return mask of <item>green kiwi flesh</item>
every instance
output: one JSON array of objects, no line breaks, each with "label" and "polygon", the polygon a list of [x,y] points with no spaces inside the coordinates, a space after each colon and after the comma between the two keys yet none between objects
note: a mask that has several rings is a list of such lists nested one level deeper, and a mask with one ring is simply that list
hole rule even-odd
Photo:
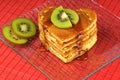
[{"label": "green kiwi flesh", "polygon": [[69,9],[65,9],[61,6],[58,7],[54,10],[53,11],[51,17],[51,21],[56,27],[61,28],[71,28],[73,24],[77,24],[79,21],[79,17],[77,13],[73,10]]},{"label": "green kiwi flesh", "polygon": [[13,19],[12,25],[12,29],[14,33],[18,36],[22,38],[29,38],[33,37],[36,33],[36,27],[34,23],[30,20],[26,18],[18,18],[14,20]]},{"label": "green kiwi flesh", "polygon": [[26,39],[22,39],[17,37],[11,30],[11,26],[5,26],[2,30],[3,35],[9,42],[20,45],[23,44],[27,43],[29,41]]}]

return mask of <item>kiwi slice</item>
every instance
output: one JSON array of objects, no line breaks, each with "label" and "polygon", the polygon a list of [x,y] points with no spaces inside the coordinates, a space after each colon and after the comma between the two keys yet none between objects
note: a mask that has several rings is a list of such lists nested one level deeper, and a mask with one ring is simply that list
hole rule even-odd
[{"label": "kiwi slice", "polygon": [[62,6],[61,6],[57,8],[52,12],[51,18],[51,22],[56,26],[59,28],[68,28],[72,27],[72,25],[67,14],[65,13]]},{"label": "kiwi slice", "polygon": [[77,13],[73,10],[69,9],[64,9],[64,10],[67,14],[68,15],[70,20],[72,24],[77,24],[79,21],[79,17]]},{"label": "kiwi slice", "polygon": [[29,38],[33,37],[36,33],[36,27],[34,23],[30,20],[26,18],[18,18],[14,20],[13,19],[12,26],[12,31],[18,36],[22,38]]},{"label": "kiwi slice", "polygon": [[56,26],[59,28],[71,28],[73,24],[77,24],[79,21],[79,17],[77,13],[73,10],[69,9],[65,9],[61,6],[57,8],[52,12],[51,18],[51,22]]},{"label": "kiwi slice", "polygon": [[3,36],[10,42],[16,44],[24,44],[28,42],[28,40],[26,39],[22,39],[17,37],[11,30],[11,26],[5,26],[2,30]]}]

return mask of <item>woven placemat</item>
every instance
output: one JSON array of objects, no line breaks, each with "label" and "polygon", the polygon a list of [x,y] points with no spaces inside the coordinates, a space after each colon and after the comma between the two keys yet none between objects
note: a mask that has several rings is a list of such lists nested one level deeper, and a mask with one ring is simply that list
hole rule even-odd
[{"label": "woven placemat", "polygon": [[[0,41],[0,80],[46,80],[48,79],[37,70],[22,58],[18,55],[11,49],[4,44],[4,43]],[[22,14],[38,6],[46,1],[47,0],[0,0],[0,25],[5,24],[7,22],[8,22]],[[120,59],[117,59],[117,60],[110,64],[106,67],[98,72],[94,75],[89,78],[89,80],[120,80],[119,71],[120,73]],[[120,16],[120,1],[118,0],[94,0],[96,1],[102,5],[106,8],[108,9],[114,14],[118,16]]]}]

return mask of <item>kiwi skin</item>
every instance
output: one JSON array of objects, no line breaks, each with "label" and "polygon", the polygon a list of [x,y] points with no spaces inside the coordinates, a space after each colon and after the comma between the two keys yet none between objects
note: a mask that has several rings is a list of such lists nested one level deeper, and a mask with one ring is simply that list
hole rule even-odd
[{"label": "kiwi skin", "polygon": [[[15,40],[10,37],[12,34],[8,33],[10,29],[11,32],[11,26],[4,26],[2,29],[2,33],[5,40],[11,44],[14,45],[23,45],[29,42],[28,41],[27,39],[20,39],[19,37],[19,41],[22,40],[22,42],[13,41]],[[13,32],[13,34],[14,34],[14,33]],[[16,36],[16,35],[15,34],[15,36]]]},{"label": "kiwi skin", "polygon": [[[13,29],[11,29],[13,33],[19,37],[19,38],[23,38],[28,39],[32,38],[36,35],[37,31],[36,26],[34,23],[34,21],[33,23],[30,19],[26,18],[18,17],[20,18],[17,18],[13,20],[11,25],[13,26],[11,28]],[[31,32],[27,32],[27,34],[25,33],[23,33],[19,31],[18,31],[17,27],[18,29],[18,25],[21,25],[21,23],[26,23],[24,24],[29,25],[29,29],[30,27],[31,29],[30,28]]]}]

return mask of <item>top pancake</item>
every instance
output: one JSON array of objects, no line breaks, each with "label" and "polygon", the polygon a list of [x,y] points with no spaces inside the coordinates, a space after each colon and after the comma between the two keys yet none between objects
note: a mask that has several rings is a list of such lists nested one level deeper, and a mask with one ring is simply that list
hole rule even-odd
[{"label": "top pancake", "polygon": [[93,10],[89,9],[82,8],[75,11],[78,13],[80,19],[78,23],[77,24],[72,26],[72,28],[66,29],[62,29],[58,28],[54,25],[52,23],[50,20],[50,19],[52,12],[55,8],[56,7],[48,7],[46,8],[41,11],[40,10],[39,16],[39,20],[38,20],[41,26],[50,32],[52,35],[53,36],[58,40],[62,42],[66,42],[76,37],[81,34],[85,34],[88,30],[92,28],[92,26],[96,23],[97,19],[97,18],[96,14]]}]

